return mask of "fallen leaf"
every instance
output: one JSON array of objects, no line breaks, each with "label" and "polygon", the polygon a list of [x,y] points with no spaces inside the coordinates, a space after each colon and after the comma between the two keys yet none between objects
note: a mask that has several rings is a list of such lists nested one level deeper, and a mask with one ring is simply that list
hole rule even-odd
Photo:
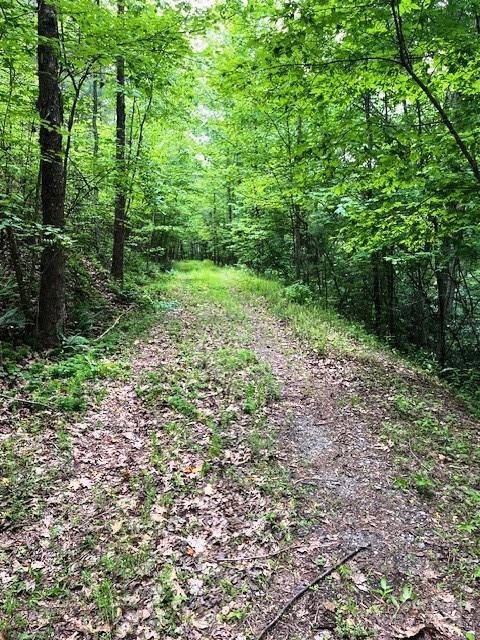
[{"label": "fallen leaf", "polygon": [[210,626],[210,622],[205,618],[201,619],[195,619],[195,618],[191,620],[191,624],[194,628],[199,629],[206,629]]},{"label": "fallen leaf", "polygon": [[165,508],[159,505],[154,505],[154,506],[151,511],[151,520],[157,523],[161,523],[165,520],[165,516],[166,510]]},{"label": "fallen leaf", "polygon": [[202,468],[202,465],[198,465],[192,466],[194,465],[189,465],[183,469],[183,472],[187,474],[196,474],[200,472]]},{"label": "fallen leaf", "polygon": [[115,638],[122,639],[126,637],[132,632],[132,627],[130,623],[128,622],[124,622],[117,627],[115,631]]},{"label": "fallen leaf", "polygon": [[352,580],[357,588],[358,589],[365,592],[368,592],[367,579],[367,578],[363,573],[357,572],[356,573],[352,573]]},{"label": "fallen leaf", "polygon": [[196,578],[192,578],[188,580],[189,592],[193,595],[198,595],[203,591],[204,583],[202,580]]},{"label": "fallen leaf", "polygon": [[418,638],[419,640],[425,636],[434,638],[439,640],[445,638],[463,637],[462,631],[457,627],[447,622],[442,616],[437,615],[429,622],[407,627],[396,631],[395,638],[412,640]]},{"label": "fallen leaf", "polygon": [[424,577],[428,579],[429,580],[437,580],[440,576],[441,575],[437,572],[431,569],[425,569],[423,573]]},{"label": "fallen leaf", "polygon": [[207,484],[204,488],[204,494],[209,496],[213,495],[214,491],[213,487],[211,484]]},{"label": "fallen leaf", "polygon": [[112,533],[116,534],[117,533],[120,531],[123,526],[123,521],[119,520],[120,521],[114,521],[111,526]]},{"label": "fallen leaf", "polygon": [[407,627],[402,629],[398,629],[395,633],[395,638],[404,639],[411,639],[416,638],[422,633],[428,629],[429,625],[423,624],[424,623],[416,625]]},{"label": "fallen leaf", "polygon": [[[193,549],[195,553],[201,553],[205,552],[206,548],[207,548],[206,539],[201,537],[195,537],[191,536],[187,538],[187,542],[192,550]],[[192,555],[194,554],[189,554]]]},{"label": "fallen leaf", "polygon": [[444,592],[438,594],[439,599],[446,603],[451,603],[455,602],[455,598],[453,594]]}]

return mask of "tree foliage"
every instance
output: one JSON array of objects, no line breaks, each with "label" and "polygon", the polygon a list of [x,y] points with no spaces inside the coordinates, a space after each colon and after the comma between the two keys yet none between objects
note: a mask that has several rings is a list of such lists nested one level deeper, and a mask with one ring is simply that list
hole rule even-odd
[{"label": "tree foliage", "polygon": [[[441,365],[476,366],[479,351],[478,214],[479,175],[477,162],[478,116],[476,108],[480,87],[473,71],[479,58],[479,3],[454,1],[417,3],[407,0],[362,4],[332,0],[323,3],[309,1],[228,3],[216,9],[222,18],[218,30],[207,39],[205,74],[211,89],[210,102],[221,115],[209,118],[207,154],[215,170],[223,170],[222,205],[222,233],[221,260],[230,261],[232,256],[256,269],[275,272],[287,279],[305,282],[324,300],[404,348],[412,344],[436,355]],[[212,234],[209,251],[218,242]]]}]

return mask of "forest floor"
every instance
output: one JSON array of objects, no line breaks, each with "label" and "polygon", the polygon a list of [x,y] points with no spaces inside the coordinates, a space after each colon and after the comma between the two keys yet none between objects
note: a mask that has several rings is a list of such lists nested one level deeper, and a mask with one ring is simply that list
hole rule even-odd
[{"label": "forest floor", "polygon": [[325,640],[341,638],[474,638],[480,629],[480,603],[478,598],[479,460],[479,425],[444,387],[391,354],[350,334],[347,328],[297,304],[284,302],[280,291],[240,270],[187,263],[178,267],[167,286],[168,309],[131,351],[129,363],[117,362],[116,376],[102,382],[79,420],[25,411],[11,421],[1,415],[3,509],[9,516],[0,522],[0,640],[112,638],[210,640],[254,640],[291,597],[304,585],[352,551],[366,547],[295,602],[266,637],[277,640]]}]

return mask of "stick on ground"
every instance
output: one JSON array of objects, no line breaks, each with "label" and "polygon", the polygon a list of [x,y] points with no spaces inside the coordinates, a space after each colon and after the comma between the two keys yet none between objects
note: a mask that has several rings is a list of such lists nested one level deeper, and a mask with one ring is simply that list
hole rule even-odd
[{"label": "stick on ground", "polygon": [[261,640],[267,636],[267,635],[276,625],[289,608],[309,590],[314,586],[334,572],[341,566],[352,559],[358,554],[364,550],[368,549],[372,545],[368,544],[369,545],[361,546],[344,557],[334,565],[318,576],[312,581],[293,596],[270,623],[262,630],[256,640]]},{"label": "stick on ground", "polygon": [[124,315],[126,315],[133,307],[133,305],[130,305],[127,309],[122,312],[115,320],[111,326],[109,327],[102,333],[93,340],[93,342],[95,342],[99,341],[108,334],[111,330],[115,328],[115,327]]},{"label": "stick on ground", "polygon": [[36,406],[41,407],[47,409],[53,409],[53,406],[46,404],[42,402],[32,400],[20,397],[13,396],[9,396],[4,394],[0,394],[0,398],[7,400],[8,404],[19,403],[32,406]]},{"label": "stick on ground", "polygon": [[271,553],[264,555],[259,555],[243,557],[232,557],[220,558],[215,561],[218,562],[231,562],[233,563],[238,562],[242,562],[258,560],[266,560],[275,557],[288,551],[291,551],[302,547],[302,545],[295,545],[293,546],[288,546]]}]

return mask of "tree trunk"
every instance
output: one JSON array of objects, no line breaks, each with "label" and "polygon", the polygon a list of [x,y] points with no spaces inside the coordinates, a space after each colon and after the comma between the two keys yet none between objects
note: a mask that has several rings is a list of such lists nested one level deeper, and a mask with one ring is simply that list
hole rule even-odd
[{"label": "tree trunk", "polygon": [[[59,63],[57,55],[59,43],[58,25],[56,9],[42,0],[38,2],[38,71],[39,87],[38,108],[41,121],[40,138],[41,164],[40,163],[42,220],[44,226],[52,227],[59,232],[63,231],[65,225],[64,212],[65,191],[64,186],[64,169],[62,157],[62,136],[63,114],[59,76]],[[44,247],[41,258],[41,269],[38,316],[38,333],[41,345],[47,348],[56,345],[63,334],[65,321],[65,255],[62,242],[54,236]]]},{"label": "tree trunk", "polygon": [[227,219],[229,223],[232,223],[233,219],[233,206],[232,204],[233,192],[231,184],[227,181]]},{"label": "tree trunk", "polygon": [[[374,314],[373,322],[374,324],[374,330],[377,335],[381,335],[382,323],[382,310],[381,287],[381,271],[380,267],[381,257],[377,251],[372,256],[372,287]],[[372,172],[374,167],[373,160],[373,148],[374,142],[371,121],[371,96],[368,91],[364,97],[365,123],[366,123],[368,152],[367,163],[368,170]],[[367,206],[370,206],[370,202],[373,196],[372,189],[366,190]]]},{"label": "tree trunk", "polygon": [[293,204],[293,241],[294,257],[295,275],[296,281],[300,282],[302,279],[302,244],[301,221],[299,212],[299,208],[297,204]]},{"label": "tree trunk", "polygon": [[437,293],[437,305],[438,309],[437,316],[437,359],[440,367],[444,368],[446,361],[446,335],[447,313],[447,299],[448,277],[448,272],[443,268],[438,268],[436,271]]},{"label": "tree trunk", "polygon": [[[116,62],[117,85],[116,104],[116,188],[112,258],[111,275],[117,280],[123,282],[124,272],[124,256],[126,213],[126,195],[125,156],[126,134],[125,87],[125,62],[123,56],[118,55]],[[117,7],[118,16],[123,16],[124,12],[123,0],[119,0]]]},{"label": "tree trunk", "polygon": [[372,260],[373,290],[374,320],[374,330],[377,335],[381,335],[382,323],[382,311],[381,288],[380,258],[378,253],[374,253]]},{"label": "tree trunk", "polygon": [[99,100],[98,73],[95,72],[93,77],[92,90],[92,106],[91,123],[93,140],[92,159],[92,172],[94,184],[92,195],[92,202],[95,214],[95,240],[97,256],[101,257],[102,253],[101,238],[98,213],[99,189],[97,179],[97,175],[99,148],[98,114],[99,112]]},{"label": "tree trunk", "polygon": [[393,264],[391,261],[387,263],[387,305],[388,327],[389,335],[392,339],[395,335],[396,331],[395,302],[395,269]]},{"label": "tree trunk", "polygon": [[217,212],[216,195],[216,191],[213,194],[213,205],[211,225],[213,230],[212,240],[213,242],[213,260],[215,264],[219,264],[218,240],[217,233]]},{"label": "tree trunk", "polygon": [[455,275],[459,267],[459,262],[456,257],[445,264],[437,266],[435,272],[437,287],[437,358],[440,366],[444,368],[447,363],[447,335],[448,323],[451,315],[453,302],[455,293]]}]

